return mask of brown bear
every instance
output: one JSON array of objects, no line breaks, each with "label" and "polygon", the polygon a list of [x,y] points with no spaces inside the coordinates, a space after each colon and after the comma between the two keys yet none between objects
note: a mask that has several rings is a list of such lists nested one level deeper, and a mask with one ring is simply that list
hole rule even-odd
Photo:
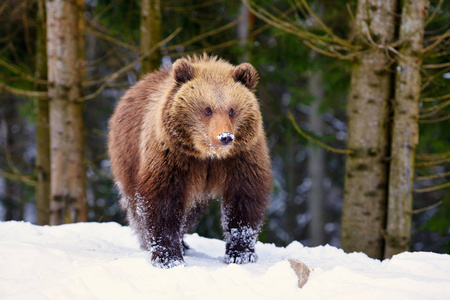
[{"label": "brown bear", "polygon": [[183,264],[183,251],[187,247],[182,240],[183,236],[197,220],[203,209],[211,199],[222,198],[222,227],[226,242],[225,263],[247,263],[256,261],[255,244],[264,219],[271,187],[271,165],[259,105],[253,91],[258,81],[258,74],[248,62],[235,66],[223,60],[204,55],[178,59],[173,66],[147,75],[133,87],[129,89],[119,102],[111,119],[108,144],[112,170],[121,196],[121,207],[126,209],[128,222],[138,236],[141,248],[151,252],[152,265],[168,268]]}]

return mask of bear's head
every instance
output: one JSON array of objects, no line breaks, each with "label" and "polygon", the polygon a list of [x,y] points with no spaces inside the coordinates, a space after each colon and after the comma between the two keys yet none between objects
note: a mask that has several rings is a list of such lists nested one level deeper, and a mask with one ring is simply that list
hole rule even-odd
[{"label": "bear's head", "polygon": [[214,57],[203,56],[185,59],[178,59],[173,66],[173,77],[174,87],[172,91],[172,95],[166,104],[163,117],[166,129],[177,148],[188,154],[202,158],[211,157],[223,158],[241,151],[244,151],[255,144],[262,133],[262,120],[259,105],[253,91],[258,81],[257,71],[250,64],[245,63],[235,66]]}]

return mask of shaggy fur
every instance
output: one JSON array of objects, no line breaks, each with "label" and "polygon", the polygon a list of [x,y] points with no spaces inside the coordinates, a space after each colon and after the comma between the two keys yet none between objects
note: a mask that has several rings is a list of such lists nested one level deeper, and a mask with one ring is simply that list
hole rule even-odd
[{"label": "shaggy fur", "polygon": [[244,263],[257,261],[254,248],[264,217],[271,188],[271,176],[270,161],[258,102],[253,92],[258,80],[257,72],[250,64],[244,63],[236,67],[221,59],[205,56],[177,60],[171,69],[164,69],[147,75],[122,97],[110,121],[109,150],[113,172],[122,197],[121,206],[127,210],[127,219],[137,234],[142,248],[151,252],[152,264],[169,268],[183,263],[183,235],[193,224],[211,199],[222,197],[222,225],[226,243],[225,262],[230,263]]}]

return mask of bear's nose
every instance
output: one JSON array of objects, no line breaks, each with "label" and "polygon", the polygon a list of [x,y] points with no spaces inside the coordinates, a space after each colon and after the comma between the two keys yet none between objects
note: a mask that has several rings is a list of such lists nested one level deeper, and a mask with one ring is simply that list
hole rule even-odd
[{"label": "bear's nose", "polygon": [[225,146],[232,142],[234,139],[234,135],[229,132],[225,132],[218,135],[218,138],[223,145]]}]

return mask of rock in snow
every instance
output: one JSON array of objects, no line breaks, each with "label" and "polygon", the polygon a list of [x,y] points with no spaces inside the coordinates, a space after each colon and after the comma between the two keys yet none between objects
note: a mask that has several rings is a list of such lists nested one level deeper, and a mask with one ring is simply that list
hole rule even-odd
[{"label": "rock in snow", "polygon": [[[327,245],[313,248],[305,247],[296,241],[284,248],[269,244],[257,243],[256,248],[259,258],[258,263],[243,265],[223,264],[225,245],[223,241],[204,238],[195,234],[186,236],[185,240],[190,247],[185,256],[186,265],[167,270],[154,267],[148,262],[148,253],[140,250],[136,239],[129,228],[115,223],[82,223],[57,226],[38,226],[22,222],[0,222],[0,300],[17,299],[55,299],[59,300],[118,299],[259,299],[450,299],[450,255],[422,252],[399,254],[388,260],[381,261],[372,259],[361,253],[346,254],[341,250]],[[311,271],[308,280],[301,290],[298,285],[298,278],[288,259],[302,261]]]},{"label": "rock in snow", "polygon": [[299,288],[302,288],[306,283],[308,279],[310,274],[310,270],[309,269],[304,263],[297,259],[288,259],[292,269],[294,270],[298,278],[298,284]]}]

